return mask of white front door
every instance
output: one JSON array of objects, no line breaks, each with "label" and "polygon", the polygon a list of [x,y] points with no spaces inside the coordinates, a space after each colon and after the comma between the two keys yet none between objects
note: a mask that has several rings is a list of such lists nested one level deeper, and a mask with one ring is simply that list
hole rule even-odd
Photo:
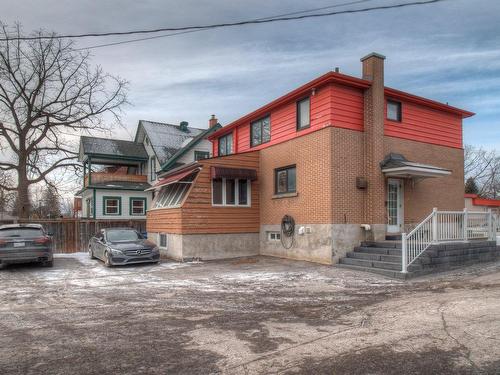
[{"label": "white front door", "polygon": [[403,185],[402,180],[394,179],[388,179],[387,192],[387,216],[388,220],[387,225],[387,233],[397,233],[402,232],[403,226]]}]

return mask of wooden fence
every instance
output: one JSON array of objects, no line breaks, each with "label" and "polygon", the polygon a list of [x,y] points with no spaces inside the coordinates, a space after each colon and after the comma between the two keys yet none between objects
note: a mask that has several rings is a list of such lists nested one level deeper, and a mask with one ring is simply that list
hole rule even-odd
[{"label": "wooden fence", "polygon": [[43,225],[46,231],[53,234],[53,248],[55,253],[71,253],[83,251],[87,251],[90,238],[97,233],[100,229],[114,227],[132,227],[142,233],[146,232],[146,220],[100,220],[78,219],[44,219],[40,220],[19,220],[18,223],[33,223]]}]

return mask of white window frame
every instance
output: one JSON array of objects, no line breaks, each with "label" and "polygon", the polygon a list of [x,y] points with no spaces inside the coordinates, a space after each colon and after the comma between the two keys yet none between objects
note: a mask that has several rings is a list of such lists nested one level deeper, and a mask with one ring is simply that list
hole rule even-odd
[{"label": "white window frame", "polygon": [[[130,213],[130,216],[145,216],[146,214],[146,210],[147,200],[146,198],[136,197],[131,197],[130,200],[130,205],[129,209]],[[134,207],[133,202],[135,201],[141,201],[142,203],[142,212],[140,213],[134,213]]]},{"label": "white window frame", "polygon": [[[158,236],[158,246],[162,249],[168,249],[168,237],[166,233],[159,233]],[[161,236],[165,236],[165,246],[161,246]]]},{"label": "white window frame", "polygon": [[235,180],[235,203],[233,204],[226,204],[226,178],[222,178],[222,204],[214,204],[214,187],[213,183],[215,179],[211,179],[211,200],[212,206],[217,207],[251,207],[251,179],[240,179],[247,181],[247,204],[237,204],[236,202],[239,202],[239,179],[228,179],[231,180]]},{"label": "white window frame", "polygon": [[281,240],[281,232],[277,231],[268,231],[267,234],[267,238],[269,242],[280,242]]},{"label": "white window frame", "polygon": [[[121,216],[122,214],[122,206],[121,208],[122,201],[121,197],[117,196],[105,196],[107,197],[103,197],[103,215],[108,216]],[[116,213],[109,213],[108,208],[112,207],[114,208],[115,206],[108,206],[108,201],[112,201],[110,200],[114,200],[118,201],[116,207],[117,211]]]}]

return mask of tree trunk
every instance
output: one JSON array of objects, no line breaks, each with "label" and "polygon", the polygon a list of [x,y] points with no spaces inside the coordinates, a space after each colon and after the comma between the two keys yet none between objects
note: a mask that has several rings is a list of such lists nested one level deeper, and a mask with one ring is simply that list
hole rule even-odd
[{"label": "tree trunk", "polygon": [[18,170],[18,178],[17,201],[17,217],[24,219],[28,219],[31,211],[31,204],[30,200],[29,191],[28,179],[26,173],[26,166],[20,163]]}]

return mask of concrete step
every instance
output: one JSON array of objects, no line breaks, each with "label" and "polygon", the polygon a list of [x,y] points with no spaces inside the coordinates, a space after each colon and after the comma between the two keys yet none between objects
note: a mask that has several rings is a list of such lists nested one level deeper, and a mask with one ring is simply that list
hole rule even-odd
[{"label": "concrete step", "polygon": [[374,247],[360,246],[354,248],[355,253],[356,252],[363,253],[375,254],[384,255],[388,255],[401,256],[401,249],[392,248]]},{"label": "concrete step", "polygon": [[384,269],[397,271],[401,271],[401,263],[397,263],[377,261],[360,259],[352,258],[341,258],[339,263],[345,264],[356,265],[354,266],[370,267]]},{"label": "concrete step", "polygon": [[388,241],[401,241],[402,235],[401,233],[397,233],[395,234],[386,234],[385,239]]},{"label": "concrete step", "polygon": [[371,247],[390,248],[396,248],[400,249],[402,248],[401,241],[365,241],[361,243],[362,248],[363,247]]},{"label": "concrete step", "polygon": [[353,251],[354,252],[348,252],[346,255],[347,257],[352,258],[368,260],[377,261],[397,263],[401,264],[401,255],[391,255],[375,253],[369,253]]},{"label": "concrete step", "polygon": [[379,274],[391,278],[405,279],[412,276],[411,272],[404,274],[398,271],[382,269],[381,268],[365,267],[342,263],[339,263],[334,266],[336,267],[371,273]]}]

